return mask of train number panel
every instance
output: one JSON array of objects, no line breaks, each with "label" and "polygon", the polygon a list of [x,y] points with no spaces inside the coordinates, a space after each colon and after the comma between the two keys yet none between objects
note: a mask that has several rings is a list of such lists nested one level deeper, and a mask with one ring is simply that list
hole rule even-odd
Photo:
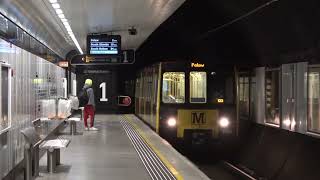
[{"label": "train number panel", "polygon": [[198,110],[192,109],[193,110],[187,109],[180,109],[178,110],[177,129],[177,137],[182,139],[185,135],[185,131],[190,131],[196,133],[201,132],[201,130],[205,130],[211,134],[215,137],[218,135],[218,129],[219,129],[217,124],[218,116],[218,111],[216,110],[202,109]]}]

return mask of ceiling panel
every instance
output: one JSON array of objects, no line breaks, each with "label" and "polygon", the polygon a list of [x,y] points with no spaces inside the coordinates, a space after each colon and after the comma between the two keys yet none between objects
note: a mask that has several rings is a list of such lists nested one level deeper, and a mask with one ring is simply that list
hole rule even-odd
[{"label": "ceiling panel", "polygon": [[[65,15],[84,53],[86,49],[86,37],[88,33],[103,33],[118,34],[122,36],[122,49],[137,49],[155,29],[171,15],[178,7],[182,5],[185,0],[58,0]],[[0,12],[4,14],[31,34],[44,43],[54,51],[63,57],[71,50],[76,48],[72,41],[68,36],[67,32],[52,8],[48,0],[2,0],[0,3]],[[134,36],[128,34],[128,29],[133,26],[137,29],[138,34]]]},{"label": "ceiling panel", "polygon": [[[173,13],[185,0],[89,0],[60,0],[62,10],[65,12],[66,17],[70,20],[70,24],[83,50],[86,50],[86,35],[89,33],[103,33],[105,32],[113,34],[120,34],[122,37],[122,49],[137,49],[155,29]],[[128,29],[133,26],[138,30],[138,34],[134,36],[128,34]]]},{"label": "ceiling panel", "polygon": [[41,0],[0,0],[0,12],[11,20],[17,24],[37,39],[42,42],[61,57],[64,57],[66,53],[73,49],[73,45],[66,43],[63,34],[61,34],[61,29],[59,29],[59,25],[55,22],[56,20],[52,16],[48,10],[45,3]]}]

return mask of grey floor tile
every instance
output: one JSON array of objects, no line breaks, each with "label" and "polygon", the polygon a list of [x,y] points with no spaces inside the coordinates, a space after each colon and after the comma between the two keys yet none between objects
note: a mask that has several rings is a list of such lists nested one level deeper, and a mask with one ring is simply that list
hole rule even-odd
[{"label": "grey floor tile", "polygon": [[82,135],[71,136],[63,135],[67,138],[71,139],[71,143],[67,149],[61,150],[61,161],[62,165],[57,167],[57,172],[52,174],[46,173],[46,155],[41,158],[40,163],[40,174],[42,175],[35,180],[129,180],[151,180],[132,145],[125,133],[119,121],[119,116],[115,115],[97,115],[95,119],[95,125],[100,131],[83,131]]}]

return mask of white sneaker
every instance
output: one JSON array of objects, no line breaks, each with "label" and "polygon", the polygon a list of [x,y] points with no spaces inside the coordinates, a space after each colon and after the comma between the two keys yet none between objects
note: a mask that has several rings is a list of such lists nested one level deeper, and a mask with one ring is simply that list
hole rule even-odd
[{"label": "white sneaker", "polygon": [[89,128],[87,127],[84,128],[86,129],[84,130],[89,131]]},{"label": "white sneaker", "polygon": [[98,129],[94,127],[90,127],[89,130],[93,131],[97,131]]}]

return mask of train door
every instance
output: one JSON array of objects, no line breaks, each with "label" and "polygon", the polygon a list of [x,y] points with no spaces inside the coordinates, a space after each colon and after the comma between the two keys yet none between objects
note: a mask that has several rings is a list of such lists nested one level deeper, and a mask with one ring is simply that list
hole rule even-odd
[{"label": "train door", "polygon": [[240,136],[243,132],[247,132],[247,131],[251,124],[250,119],[251,106],[250,101],[250,79],[251,79],[249,71],[241,71],[238,73],[237,80],[238,87],[237,90],[237,97],[236,95],[238,107],[237,105],[237,107],[238,118],[238,127],[237,131]]},{"label": "train door", "polygon": [[305,129],[305,124],[300,120],[305,119],[307,113],[306,106],[306,94],[307,80],[306,76],[307,70],[307,63],[301,62],[302,63],[286,64],[282,65],[281,69],[282,73],[281,78],[282,89],[281,94],[281,103],[282,103],[281,107],[282,120],[281,127],[284,129],[295,131],[295,130],[302,131]]},{"label": "train door", "polygon": [[281,111],[282,117],[282,122],[281,126],[286,129],[290,129],[294,128],[290,125],[294,124],[295,120],[295,90],[296,92],[295,83],[296,75],[295,73],[296,69],[296,65],[294,64],[283,64],[281,68],[281,77],[282,91],[281,95],[282,109],[281,107],[282,113]]},{"label": "train door", "polygon": [[238,98],[237,96],[239,103],[239,116],[240,120],[249,120],[250,116],[250,85],[250,76],[249,72],[241,72],[240,71],[238,80],[239,82],[239,87]]}]

